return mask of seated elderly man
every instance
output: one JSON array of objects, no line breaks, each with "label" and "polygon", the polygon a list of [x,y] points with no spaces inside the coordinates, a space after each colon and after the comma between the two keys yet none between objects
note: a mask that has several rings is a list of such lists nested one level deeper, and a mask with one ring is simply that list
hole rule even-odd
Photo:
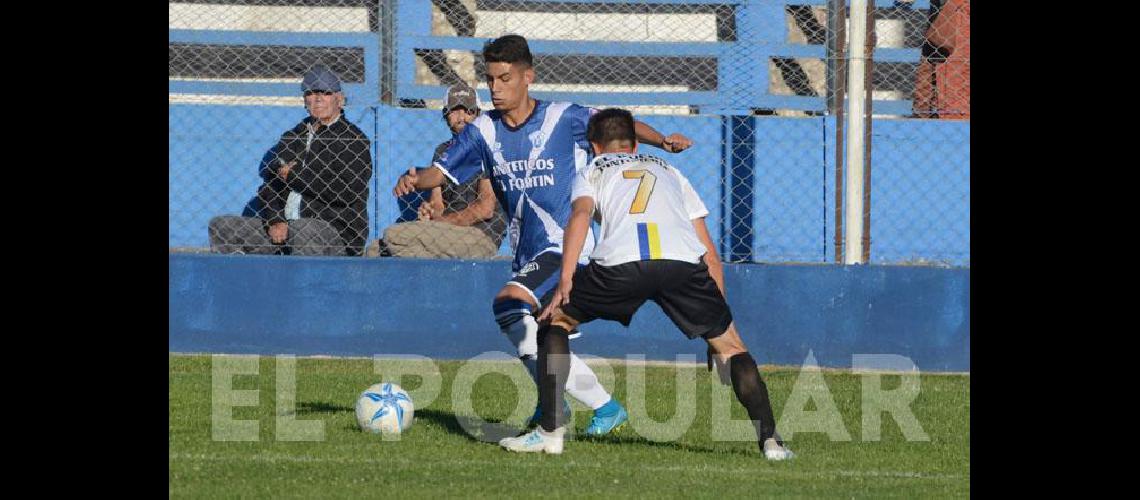
[{"label": "seated elderly man", "polygon": [[260,172],[263,182],[258,191],[259,217],[217,216],[208,223],[211,250],[218,253],[283,254],[302,255],[362,255],[368,230],[367,202],[372,168],[370,142],[361,129],[347,120],[342,112],[345,102],[339,78],[326,67],[318,64],[303,76],[302,87],[308,117],[282,135],[267,161],[263,161]]}]

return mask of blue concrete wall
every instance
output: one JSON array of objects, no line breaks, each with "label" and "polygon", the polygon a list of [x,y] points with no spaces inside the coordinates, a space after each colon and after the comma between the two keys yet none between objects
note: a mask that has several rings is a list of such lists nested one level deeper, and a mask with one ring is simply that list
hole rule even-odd
[{"label": "blue concrete wall", "polygon": [[[175,352],[276,353],[345,355],[416,354],[440,358],[464,359],[488,351],[508,351],[512,348],[499,332],[490,314],[490,301],[509,275],[509,262],[492,262],[171,254],[169,262],[169,349]],[[852,354],[895,354],[910,357],[922,371],[969,371],[969,270],[876,266],[726,265],[727,295],[742,336],[760,363],[799,365],[811,349],[822,366],[850,367]],[[621,357],[634,352],[649,358],[671,360],[679,353],[702,355],[703,342],[686,340],[652,302],[639,311],[628,330],[615,322],[599,321],[584,326],[585,335],[574,343],[575,351],[603,357]]]}]

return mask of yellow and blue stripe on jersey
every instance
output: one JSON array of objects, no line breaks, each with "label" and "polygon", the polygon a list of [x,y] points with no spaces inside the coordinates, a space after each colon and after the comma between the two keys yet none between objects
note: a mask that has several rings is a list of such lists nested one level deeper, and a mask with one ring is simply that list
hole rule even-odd
[{"label": "yellow and blue stripe on jersey", "polygon": [[660,240],[657,224],[655,223],[638,223],[637,226],[640,254],[641,260],[661,259]]}]

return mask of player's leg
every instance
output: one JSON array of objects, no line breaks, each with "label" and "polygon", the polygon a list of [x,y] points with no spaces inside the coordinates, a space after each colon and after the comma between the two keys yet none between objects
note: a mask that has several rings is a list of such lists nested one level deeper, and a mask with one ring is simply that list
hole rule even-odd
[{"label": "player's leg", "polygon": [[543,326],[538,333],[539,346],[538,367],[539,375],[536,381],[539,391],[540,421],[536,428],[530,432],[514,438],[507,438],[500,441],[500,445],[509,451],[524,452],[544,452],[558,454],[562,452],[566,426],[570,423],[566,415],[557,409],[564,404],[564,395],[566,391],[566,383],[570,375],[571,355],[569,348],[569,333],[579,323],[558,309],[550,323]]},{"label": "player's leg", "polygon": [[548,433],[567,424],[554,410],[558,405],[570,374],[569,332],[579,323],[557,309],[549,324],[539,331],[541,350],[538,366],[539,370],[539,396],[542,413],[541,425]]},{"label": "player's leg", "polygon": [[538,306],[523,288],[508,283],[498,292],[493,301],[492,307],[496,321],[502,332],[516,349],[517,355],[533,378],[537,381],[537,356],[538,352],[537,341],[538,324],[534,317],[534,309]]},{"label": "player's leg", "polygon": [[661,283],[668,284],[653,299],[678,328],[689,338],[702,338],[708,343],[719,365],[728,367],[729,376],[736,397],[745,408],[755,427],[760,448],[768,459],[778,460],[790,457],[791,453],[782,446],[775,434],[775,421],[766,385],[760,376],[754,358],[750,355],[733,322],[731,312],[722,294],[709,274],[705,263],[692,264],[674,261],[660,261],[648,264]]},{"label": "player's leg", "polygon": [[[552,324],[571,332],[579,325],[599,318],[617,321],[626,326],[630,323],[632,316],[648,297],[647,289],[639,278],[639,268],[633,263],[609,267],[592,263],[576,271],[574,278],[574,286],[568,303],[556,311]],[[628,421],[628,413],[617,400],[611,398],[609,402],[597,408],[586,431],[587,435],[604,435],[619,429]],[[571,365],[568,386],[573,387],[578,377],[576,356],[570,354]],[[546,336],[540,336],[540,350]]]},{"label": "player's leg", "polygon": [[566,415],[557,409],[564,404],[564,395],[570,370],[569,332],[576,322],[567,322],[565,315],[557,313],[551,323],[541,328],[539,334],[540,353],[538,357],[539,376],[537,380],[541,413],[540,424],[532,431],[517,437],[501,439],[500,445],[509,451],[524,452],[543,452],[557,454],[563,452],[563,439],[569,422]]},{"label": "player's leg", "polygon": [[792,453],[784,447],[776,432],[776,425],[767,387],[759,373],[756,362],[746,348],[733,323],[724,333],[718,336],[705,338],[720,365],[728,367],[733,390],[738,400],[745,408],[755,427],[759,445],[766,458],[774,461],[792,457]]},{"label": "player's leg", "polygon": [[[539,383],[538,352],[538,338],[539,326],[535,318],[539,306],[524,288],[513,283],[505,286],[496,297],[493,307],[499,327],[516,348],[519,358],[537,384]],[[573,382],[566,387],[567,392],[573,397],[592,409],[605,415],[610,413],[611,408],[615,410],[621,407],[604,388],[591,368],[577,356],[570,353],[570,378]],[[528,426],[536,425],[542,413],[540,408],[536,408],[535,414],[528,422]],[[568,406],[563,410],[568,412]]]},{"label": "player's leg", "polygon": [[[561,254],[550,252],[538,256],[534,261],[524,266],[497,294],[493,306],[497,322],[501,330],[516,347],[520,359],[537,384],[539,371],[537,366],[538,348],[537,338],[539,326],[535,318],[539,308],[539,298],[549,293],[557,283],[561,262]],[[591,368],[575,355],[570,353],[570,383],[567,387],[567,393],[595,411],[595,416],[600,412],[604,415],[617,412],[620,406],[602,386]],[[602,433],[609,432],[613,428],[607,428]],[[536,410],[536,417],[541,412]]]},{"label": "player's leg", "polygon": [[[580,323],[585,323],[597,318],[614,320],[628,326],[632,315],[648,296],[638,286],[638,268],[630,263],[610,268],[592,264],[575,274],[573,291],[567,303],[555,310],[550,322],[539,332],[539,391],[542,414],[540,425],[533,431],[522,436],[501,440],[500,444],[510,451],[547,451],[554,448],[561,454],[564,425],[552,411],[563,400],[560,396],[572,374],[572,355],[569,350],[569,333]],[[599,416],[602,408],[596,411],[588,432],[596,426],[608,432],[621,426],[628,418],[628,414],[615,400],[616,409],[612,414]]]}]

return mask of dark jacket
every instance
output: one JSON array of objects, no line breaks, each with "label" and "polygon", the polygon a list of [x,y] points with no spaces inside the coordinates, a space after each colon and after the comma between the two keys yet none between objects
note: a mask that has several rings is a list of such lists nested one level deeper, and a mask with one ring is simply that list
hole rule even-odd
[{"label": "dark jacket", "polygon": [[[312,117],[307,117],[290,130],[284,133],[275,147],[277,158],[264,164],[260,174],[265,181],[257,193],[264,207],[264,217],[268,223],[285,221],[285,204],[290,190],[302,194],[301,217],[327,220],[338,230],[347,245],[349,255],[361,255],[368,233],[367,201],[369,197],[369,182],[372,176],[372,162],[369,140],[357,126],[349,122],[342,113],[338,120],[329,126],[322,125]],[[276,174],[281,164],[296,161],[285,181]]]}]

